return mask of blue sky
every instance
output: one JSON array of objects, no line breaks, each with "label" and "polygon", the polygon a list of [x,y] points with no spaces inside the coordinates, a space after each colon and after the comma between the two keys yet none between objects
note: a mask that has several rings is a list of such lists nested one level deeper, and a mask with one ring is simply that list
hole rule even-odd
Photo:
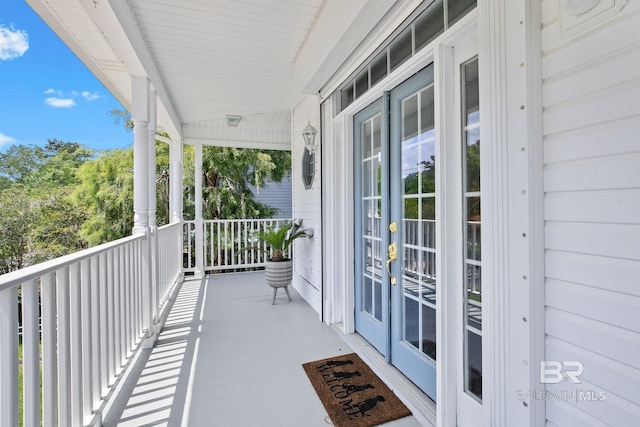
[{"label": "blue sky", "polygon": [[131,146],[133,139],[132,133],[125,131],[122,125],[116,124],[108,112],[114,108],[123,109],[121,105],[23,0],[0,0],[0,152],[14,144],[45,145],[48,139],[77,142],[96,150],[118,148]]}]

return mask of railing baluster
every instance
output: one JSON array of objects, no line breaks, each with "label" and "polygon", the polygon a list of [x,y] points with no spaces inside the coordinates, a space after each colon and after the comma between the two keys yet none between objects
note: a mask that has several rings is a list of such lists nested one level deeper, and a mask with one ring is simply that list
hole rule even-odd
[{"label": "railing baluster", "polygon": [[[181,260],[175,254],[180,253],[181,239],[181,225],[177,223],[158,229],[156,261],[158,279],[154,282],[155,294],[150,299],[145,295],[142,280],[146,272],[142,263],[142,250],[149,249],[143,238],[135,236],[23,269],[0,277],[0,412],[0,425],[18,425],[18,290],[22,285],[23,393],[23,426],[86,425],[100,423],[105,402],[102,398],[109,394],[111,386],[120,375],[127,360],[139,344],[150,317],[161,309],[170,286],[174,284],[182,271]],[[40,314],[42,318],[42,335],[40,331]]]},{"label": "railing baluster", "polygon": [[40,426],[40,376],[39,345],[40,341],[39,324],[39,306],[38,285],[39,279],[33,279],[22,285],[22,333],[23,355],[22,363],[23,369],[23,421],[25,427],[33,427]]},{"label": "railing baluster", "polygon": [[94,345],[97,338],[94,334],[96,333],[95,317],[94,313],[96,309],[94,302],[95,298],[96,276],[95,270],[98,268],[94,258],[81,261],[81,271],[80,296],[81,306],[89,309],[87,310],[81,310],[82,328],[81,342],[82,348],[82,393],[84,397],[83,403],[83,415],[89,413],[93,410],[95,379],[94,375],[96,351]]},{"label": "railing baluster", "polygon": [[58,344],[58,425],[63,426],[71,425],[71,364],[70,315],[70,268],[66,267],[57,272],[57,322]]},{"label": "railing baluster", "polygon": [[125,274],[123,282],[123,298],[125,306],[125,317],[124,321],[125,329],[125,342],[123,363],[129,357],[131,346],[133,332],[134,318],[132,309],[133,301],[132,302],[133,289],[131,285],[131,261],[130,245],[125,245],[124,250],[125,254],[123,259],[124,265],[124,272]]},{"label": "railing baluster", "polygon": [[18,359],[18,323],[17,300],[17,286],[0,291],[0,335],[3,339],[0,349],[0,397],[0,425],[5,426],[13,426],[18,424],[18,377],[17,373]]},{"label": "railing baluster", "polygon": [[222,234],[221,229],[221,224],[223,224],[219,221],[216,222],[217,233],[216,237],[217,241],[217,259],[216,266],[219,267],[222,265],[221,246],[221,238]]},{"label": "railing baluster", "polygon": [[52,427],[57,425],[57,354],[56,343],[57,339],[56,316],[56,294],[55,277],[54,273],[50,273],[43,276],[41,280],[42,318],[42,371],[43,415],[42,423],[43,427]]},{"label": "railing baluster", "polygon": [[120,247],[114,251],[114,351],[114,363],[116,371],[120,369],[123,364],[123,325],[124,309],[122,303],[121,291],[123,280],[123,264],[121,263],[122,253],[122,248]]},{"label": "railing baluster", "polygon": [[107,283],[107,253],[101,253],[98,257],[100,264],[100,271],[98,283],[98,294],[100,298],[98,305],[100,311],[98,335],[100,338],[99,354],[100,360],[99,373],[100,387],[98,390],[100,398],[106,396],[109,384],[108,376],[109,364],[109,348],[108,343],[111,332],[110,324],[107,318],[109,312],[107,308],[109,303],[106,292],[110,289]]},{"label": "railing baluster", "polygon": [[102,396],[101,390],[102,386],[101,381],[102,349],[101,344],[102,336],[106,336],[107,331],[102,328],[101,319],[102,315],[101,288],[103,288],[103,283],[101,279],[101,274],[102,264],[100,255],[92,257],[91,280],[91,320],[92,366],[92,389],[91,410],[97,409],[96,404],[98,404]]},{"label": "railing baluster", "polygon": [[[82,284],[81,267],[78,262],[70,267],[69,297],[70,343],[70,383],[71,397],[70,401],[71,409],[71,422],[67,425],[81,425],[83,421],[83,413],[85,406],[86,399],[83,387],[83,377],[87,372],[87,368],[88,364],[85,358],[89,355],[90,347],[86,349],[87,353],[84,352],[82,346],[83,341],[81,288]],[[86,380],[87,385],[90,386],[90,375]],[[87,263],[86,259],[83,263]]]},{"label": "railing baluster", "polygon": [[105,392],[108,392],[108,388],[113,384],[113,380],[115,376],[115,355],[114,351],[115,345],[115,320],[116,318],[114,309],[115,305],[114,276],[114,251],[109,251],[106,255],[106,286],[107,290],[106,295],[107,302],[106,307],[106,315],[105,322],[108,329],[108,334],[106,342],[106,348],[104,352],[106,359],[106,365]]},{"label": "railing baluster", "polygon": [[231,221],[230,224],[230,241],[227,242],[227,245],[230,249],[230,262],[231,266],[236,264],[235,255],[235,225],[236,225],[235,221]]}]

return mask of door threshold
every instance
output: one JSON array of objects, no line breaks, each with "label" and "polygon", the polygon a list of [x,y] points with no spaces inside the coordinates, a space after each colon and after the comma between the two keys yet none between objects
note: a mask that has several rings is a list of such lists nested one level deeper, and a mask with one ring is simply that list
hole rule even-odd
[{"label": "door threshold", "polygon": [[421,390],[392,365],[386,362],[385,358],[367,341],[357,333],[344,334],[342,324],[334,324],[330,326],[343,340],[380,378],[398,397],[409,409],[420,424],[426,427],[432,427],[436,426],[436,404]]}]

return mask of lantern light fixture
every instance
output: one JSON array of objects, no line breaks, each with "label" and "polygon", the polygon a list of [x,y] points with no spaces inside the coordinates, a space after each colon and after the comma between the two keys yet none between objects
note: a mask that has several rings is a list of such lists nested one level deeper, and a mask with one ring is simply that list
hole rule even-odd
[{"label": "lantern light fixture", "polygon": [[317,130],[311,125],[309,120],[307,126],[303,129],[302,134],[304,141],[306,149],[311,153],[313,153],[316,147],[316,140]]}]

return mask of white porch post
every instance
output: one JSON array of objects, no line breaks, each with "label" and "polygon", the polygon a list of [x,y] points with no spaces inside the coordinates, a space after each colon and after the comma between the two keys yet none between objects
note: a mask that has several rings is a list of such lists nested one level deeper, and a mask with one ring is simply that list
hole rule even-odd
[{"label": "white porch post", "polygon": [[151,318],[154,335],[160,331],[156,328],[159,301],[158,297],[159,291],[159,268],[157,256],[158,254],[157,217],[156,213],[157,209],[156,190],[156,135],[157,107],[157,96],[155,90],[151,89],[149,96],[148,146],[149,198],[149,222],[150,232],[149,236],[150,254],[150,284],[151,296],[150,300],[151,308]]},{"label": "white porch post", "polygon": [[134,142],[133,146],[134,154],[134,221],[133,234],[146,234],[149,226],[149,198],[148,194],[149,184],[148,147],[149,105],[149,83],[146,77],[134,76],[132,79],[132,118],[134,125]]},{"label": "white porch post", "polygon": [[170,202],[171,222],[174,223],[181,222],[183,218],[183,208],[182,204],[183,198],[183,145],[181,141],[172,141],[170,147]]},{"label": "white porch post", "polygon": [[150,189],[149,176],[149,133],[150,111],[150,87],[148,79],[143,76],[132,76],[132,117],[134,125],[134,220],[133,235],[142,234],[148,237],[142,244],[142,258],[141,273],[139,277],[141,281],[143,301],[149,302],[143,305],[143,327],[146,331],[147,337],[151,337],[152,333],[151,286],[151,278],[152,274],[149,223],[149,195]]},{"label": "white porch post", "polygon": [[197,274],[204,275],[204,255],[203,216],[203,212],[202,207],[203,203],[202,192],[202,171],[203,149],[202,144],[196,144],[194,147],[195,191],[195,218],[196,240],[195,244],[196,258],[196,266]]}]

